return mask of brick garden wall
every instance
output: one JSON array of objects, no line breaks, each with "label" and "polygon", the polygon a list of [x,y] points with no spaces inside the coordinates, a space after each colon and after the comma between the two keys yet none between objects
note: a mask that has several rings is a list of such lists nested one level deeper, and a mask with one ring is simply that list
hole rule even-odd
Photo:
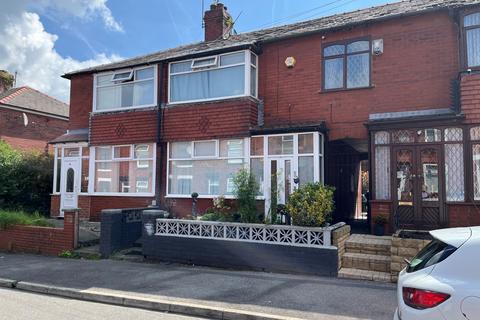
[{"label": "brick garden wall", "polygon": [[76,246],[78,234],[78,217],[77,213],[71,212],[65,212],[64,228],[39,227],[33,226],[12,226],[4,230],[0,230],[0,251],[18,252],[25,253],[30,253],[48,255],[57,255],[63,251],[68,250],[73,250]]},{"label": "brick garden wall", "polygon": [[338,249],[338,269],[342,269],[342,258],[345,252],[345,244],[347,240],[350,236],[351,231],[351,227],[348,225],[346,225],[340,228],[339,228],[332,231],[332,245],[337,247]]}]

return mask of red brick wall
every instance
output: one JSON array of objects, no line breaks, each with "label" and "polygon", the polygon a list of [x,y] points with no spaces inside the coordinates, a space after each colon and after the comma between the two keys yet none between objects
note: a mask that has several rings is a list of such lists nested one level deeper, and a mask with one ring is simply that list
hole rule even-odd
[{"label": "red brick wall", "polygon": [[374,225],[375,217],[380,216],[384,216],[388,221],[386,226],[385,227],[385,231],[388,235],[394,232],[394,224],[392,214],[392,203],[387,201],[372,201],[370,202],[371,208],[371,215],[370,226],[372,234],[374,233]]},{"label": "red brick wall", "polygon": [[[367,131],[364,125],[370,113],[388,112],[450,107],[450,81],[456,78],[459,70],[458,51],[458,30],[446,12],[392,20],[340,32],[323,34],[326,38],[322,41],[322,34],[307,36],[264,45],[263,52],[259,58],[259,88],[260,98],[265,100],[265,122],[267,126],[280,123],[317,121],[326,119],[331,140],[348,137],[367,139]],[[375,88],[335,92],[322,93],[322,68],[321,47],[326,44],[342,40],[356,39],[360,37],[368,37],[384,40],[384,54],[372,57],[372,83]],[[295,67],[290,69],[285,67],[284,62],[287,56],[294,56],[297,62]]]},{"label": "red brick wall", "polygon": [[106,209],[132,208],[137,208],[146,207],[151,204],[155,197],[126,197],[104,196],[83,196],[90,198],[90,221],[100,221],[101,210]]},{"label": "red brick wall", "polygon": [[157,138],[157,112],[154,110],[135,110],[137,111],[103,114],[97,114],[93,116],[91,120],[91,138],[90,143],[93,145],[99,145],[131,143],[155,142]]},{"label": "red brick wall", "polygon": [[480,226],[480,208],[470,204],[447,204],[447,209],[449,220],[449,227],[455,227],[476,226]]},{"label": "red brick wall", "polygon": [[60,213],[60,195],[51,195],[51,199],[50,214],[51,217],[58,217]]},{"label": "red brick wall", "polygon": [[0,251],[6,251],[52,255],[57,255],[63,251],[68,250],[73,250],[76,245],[76,241],[78,226],[78,220],[76,217],[76,213],[66,212],[63,229],[59,228],[40,227],[28,226],[13,226],[4,230],[0,230]]},{"label": "red brick wall", "polygon": [[67,120],[62,120],[29,113],[26,113],[28,120],[28,126],[24,125],[23,112],[2,108],[0,105],[0,139],[5,141],[15,148],[26,151],[29,150],[34,150],[42,152],[46,150],[48,142],[61,135],[66,131],[68,124]]},{"label": "red brick wall", "polygon": [[79,74],[81,75],[76,75],[71,78],[70,105],[70,114],[69,129],[71,130],[75,129],[88,128],[89,124],[89,115],[92,110],[93,106],[93,75],[89,74]]},{"label": "red brick wall", "polygon": [[461,99],[462,111],[466,116],[466,123],[480,123],[480,75],[478,72],[477,74],[467,75],[463,75],[461,79]]},{"label": "red brick wall", "polygon": [[253,100],[248,98],[209,103],[171,106],[165,110],[163,119],[164,119],[162,135],[164,141],[203,139],[233,137],[240,137],[249,135],[249,129],[257,124],[257,103]]}]

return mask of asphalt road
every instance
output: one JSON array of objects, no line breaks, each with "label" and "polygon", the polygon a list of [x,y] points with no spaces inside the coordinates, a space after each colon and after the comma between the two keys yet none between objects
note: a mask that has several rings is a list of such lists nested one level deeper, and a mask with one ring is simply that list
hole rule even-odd
[{"label": "asphalt road", "polygon": [[16,290],[0,289],[0,320],[29,320],[33,319],[38,320],[71,320],[75,319],[90,320],[129,320],[133,319],[138,320],[146,319],[153,320],[192,320],[201,318],[196,318],[163,313],[132,308],[123,307],[68,299],[22,292]]}]

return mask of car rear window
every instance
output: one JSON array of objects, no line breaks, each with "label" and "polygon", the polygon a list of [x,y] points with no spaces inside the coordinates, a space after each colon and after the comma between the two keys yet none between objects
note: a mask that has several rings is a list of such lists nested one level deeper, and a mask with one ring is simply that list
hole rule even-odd
[{"label": "car rear window", "polygon": [[444,260],[454,252],[455,252],[457,248],[438,240],[434,240],[425,247],[413,258],[411,262],[407,267],[407,273],[415,272],[436,264]]}]

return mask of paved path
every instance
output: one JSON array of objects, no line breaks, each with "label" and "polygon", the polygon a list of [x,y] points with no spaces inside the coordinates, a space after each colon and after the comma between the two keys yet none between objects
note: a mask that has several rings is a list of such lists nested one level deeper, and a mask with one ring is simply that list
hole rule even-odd
[{"label": "paved path", "polygon": [[161,264],[154,264],[107,260],[94,261],[65,259],[28,255],[0,254],[0,277],[83,290],[94,289],[98,291],[114,293],[120,291],[146,298],[157,297],[165,300],[187,302],[287,316],[305,319],[336,319],[340,320],[353,319],[392,319],[395,306],[395,285],[342,279],[262,273],[258,272],[231,271],[206,268]]},{"label": "paved path", "polygon": [[144,319],[155,320],[190,320],[201,319],[163,313],[132,308],[120,307],[103,304],[60,298],[17,291],[9,289],[0,289],[0,320],[29,320],[33,319],[38,320],[70,320],[74,319],[91,320],[129,320],[133,319],[140,320]]}]

